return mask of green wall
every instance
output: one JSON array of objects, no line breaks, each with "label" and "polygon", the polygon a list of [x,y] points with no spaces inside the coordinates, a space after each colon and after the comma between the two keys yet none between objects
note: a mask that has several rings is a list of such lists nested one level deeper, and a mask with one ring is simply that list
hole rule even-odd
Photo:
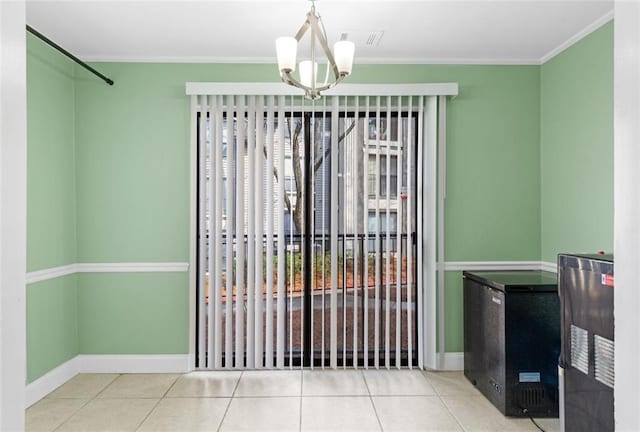
[{"label": "green wall", "polygon": [[88,274],[78,274],[79,282],[78,298],[80,327],[79,334],[80,352],[84,354],[149,354],[188,353],[188,343],[189,313],[187,290],[188,284],[188,273],[116,273]]},{"label": "green wall", "polygon": [[541,146],[542,200],[541,204],[542,226],[541,236],[542,260],[555,262],[557,253],[562,252],[594,253],[599,250],[613,252],[613,23],[609,23],[543,65],[541,69]]},{"label": "green wall", "polygon": [[27,289],[27,382],[31,382],[80,353],[78,334],[78,304],[77,275],[68,275],[61,277],[30,284]]},{"label": "green wall", "polygon": [[459,95],[448,103],[447,133],[446,249],[446,261],[538,260],[540,253],[539,239],[540,227],[540,181],[538,164],[531,161],[539,161],[540,90],[538,66],[459,66],[425,65],[361,65],[357,70],[358,82],[459,82]]},{"label": "green wall", "polygon": [[[553,261],[557,249],[610,249],[611,240],[611,140],[611,38],[611,23],[542,66],[356,65],[350,83],[459,82],[461,94],[448,103],[447,144],[446,261]],[[190,107],[183,88],[186,81],[279,81],[274,64],[191,64],[103,63],[95,65],[117,83],[112,87],[44,50],[29,39],[29,264],[30,271],[73,262],[188,262]],[[188,277],[186,273],[88,273],[29,286],[29,346],[29,357],[30,381],[76,353],[95,354],[175,354],[188,352]],[[462,292],[460,271],[446,273],[446,351],[462,351]],[[586,200],[573,198],[582,190],[591,192],[595,189],[601,195],[602,211],[584,213]],[[39,342],[50,333],[64,336],[55,346],[63,355],[50,356]],[[57,304],[46,321],[40,311],[48,304]],[[594,181],[593,160],[601,163]],[[566,228],[579,215],[579,227]],[[584,246],[579,241],[588,235],[592,240]],[[56,312],[71,318],[64,320],[57,318]],[[568,199],[561,190],[573,193]],[[45,286],[53,287],[45,296]]]},{"label": "green wall", "polygon": [[446,289],[445,296],[445,352],[460,352],[464,351],[463,340],[463,298],[462,275],[462,271],[447,271],[445,278],[445,285]]},{"label": "green wall", "polygon": [[[54,51],[29,35],[27,59],[27,98],[28,120],[27,173],[27,271],[34,271],[71,264],[77,262],[76,237],[75,135],[75,86],[73,65]],[[77,289],[75,276],[69,276],[27,285],[27,378],[29,382],[78,354]]]},{"label": "green wall", "polygon": [[[76,87],[78,158],[78,220],[79,253],[81,260],[89,262],[132,261],[186,261],[188,257],[189,151],[189,100],[183,92],[186,81],[274,81],[279,79],[274,65],[136,64],[103,63],[97,66],[117,83],[112,88],[81,71]],[[530,162],[539,160],[539,66],[360,65],[351,82],[459,82],[461,95],[449,103],[447,166],[447,260],[537,260],[540,254],[540,182],[538,165]],[[493,210],[502,207],[498,214]]]},{"label": "green wall", "polygon": [[[76,128],[78,172],[78,250],[81,262],[188,261],[190,100],[184,93],[184,83],[190,81],[279,81],[274,65],[103,63],[96,66],[115,81],[115,86],[111,87],[80,70],[76,84]],[[459,82],[461,94],[449,103],[447,167],[446,259],[455,261],[538,260],[540,255],[540,186],[539,167],[540,83],[538,66],[359,65],[350,82],[366,83]],[[106,289],[105,275],[91,274],[80,277],[79,310],[93,310],[96,304],[108,304],[110,309],[99,314],[80,312],[81,351],[93,353],[120,352],[150,353],[187,352],[188,332],[181,333],[179,342],[167,345],[155,337],[167,313],[165,297],[149,294],[153,286],[143,283],[130,286],[133,299],[146,298],[137,308],[123,308],[122,290]],[[458,272],[447,278],[447,350],[461,350],[461,290]],[[185,281],[167,294],[178,304],[187,304],[188,288]],[[120,326],[123,322],[131,323],[130,333],[105,337],[109,325]],[[186,310],[175,307],[174,311],[184,322]],[[130,342],[150,337],[143,347]]]},{"label": "green wall", "polygon": [[27,101],[28,105],[28,186],[27,203],[28,207],[27,270],[31,271],[74,263],[77,257],[76,248],[75,128],[75,93],[73,64],[30,35],[29,39],[27,63],[28,83]]}]

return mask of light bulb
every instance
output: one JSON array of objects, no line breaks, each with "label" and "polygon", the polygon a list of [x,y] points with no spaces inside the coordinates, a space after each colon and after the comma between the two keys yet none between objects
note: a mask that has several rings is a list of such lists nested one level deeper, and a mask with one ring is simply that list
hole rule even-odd
[{"label": "light bulb", "polygon": [[349,41],[339,41],[334,44],[334,57],[338,70],[341,75],[349,75],[352,70],[355,47],[354,43]]},{"label": "light bulb", "polygon": [[296,58],[298,41],[293,37],[281,37],[276,40],[276,47],[278,66],[280,71],[294,72],[296,65]]},{"label": "light bulb", "polygon": [[[317,77],[318,64],[309,60],[300,62],[299,67],[300,82],[307,87],[313,87],[314,81],[314,77]],[[312,63],[313,65],[313,72],[313,77],[312,76]]]}]

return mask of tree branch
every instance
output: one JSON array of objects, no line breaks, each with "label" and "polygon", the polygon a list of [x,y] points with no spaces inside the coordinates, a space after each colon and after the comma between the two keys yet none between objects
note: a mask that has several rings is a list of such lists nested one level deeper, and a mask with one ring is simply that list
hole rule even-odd
[{"label": "tree branch", "polygon": [[[296,208],[294,209],[289,197],[285,192],[284,197],[284,201],[290,215],[291,214],[298,233],[302,233],[302,218],[304,206],[300,205],[303,201],[304,188],[303,185],[303,175],[300,163],[300,135],[302,128],[302,121],[296,125],[291,138],[292,150],[292,161],[294,176],[296,187]],[[321,155],[314,161],[313,172],[317,171],[331,151],[332,146],[328,146]],[[340,136],[339,134],[337,145],[341,143],[352,131],[358,123],[354,120]],[[279,181],[279,174],[277,169],[274,165],[273,170],[273,174],[276,180]],[[267,158],[267,150],[266,145],[263,145],[263,153],[266,160]],[[320,122],[315,123],[316,130],[319,129]],[[320,142],[319,138],[316,142]]]},{"label": "tree branch", "polygon": [[[285,191],[284,197],[284,201],[288,211],[290,214],[292,211],[292,204],[288,196]],[[278,172],[277,167],[273,166],[273,174],[275,178],[276,181],[279,181],[279,176]],[[266,145],[263,145],[263,153],[266,161],[267,157],[267,150]]]},{"label": "tree branch", "polygon": [[[331,146],[326,148],[324,153],[315,160],[313,168],[314,173],[317,171],[331,151]],[[342,142],[346,137],[352,131],[356,124],[356,121],[353,121],[349,127],[338,137],[338,144]]]}]

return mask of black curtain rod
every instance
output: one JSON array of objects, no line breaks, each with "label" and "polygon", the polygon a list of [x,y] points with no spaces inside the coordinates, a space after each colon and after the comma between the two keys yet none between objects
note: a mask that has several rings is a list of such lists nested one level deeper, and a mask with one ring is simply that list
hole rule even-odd
[{"label": "black curtain rod", "polygon": [[28,25],[26,27],[27,31],[31,33],[46,43],[74,61],[83,67],[99,77],[103,80],[109,85],[113,85],[114,81],[96,70],[89,65],[72,54],[39,32]]}]

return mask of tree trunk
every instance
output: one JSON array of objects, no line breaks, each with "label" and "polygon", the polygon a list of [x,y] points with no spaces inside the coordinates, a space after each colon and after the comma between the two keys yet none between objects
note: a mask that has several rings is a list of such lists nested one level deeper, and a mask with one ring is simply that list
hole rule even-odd
[{"label": "tree trunk", "polygon": [[[292,164],[296,189],[296,201],[295,208],[292,209],[292,204],[286,193],[284,198],[287,209],[292,217],[292,221],[298,234],[303,234],[305,188],[301,160],[300,148],[302,141],[300,136],[304,119],[302,119],[296,125],[291,138],[292,148]],[[314,176],[322,164],[330,155],[332,146],[328,146],[314,161],[313,166],[313,172]],[[319,147],[321,140],[321,131],[319,127],[320,123],[316,121],[314,133],[316,136],[315,142],[318,147],[314,150],[313,157],[322,150]],[[356,125],[355,120],[338,138],[338,142],[334,145],[339,145],[352,131]],[[278,171],[274,166],[273,171],[276,180],[278,180]],[[263,150],[266,156],[266,147]],[[288,120],[293,122],[293,119]]]},{"label": "tree trunk", "polygon": [[304,195],[304,182],[301,164],[300,143],[300,134],[302,127],[302,120],[296,126],[292,141],[292,161],[296,190],[296,202],[295,209],[292,214],[292,218],[296,229],[296,233],[303,234]]}]

